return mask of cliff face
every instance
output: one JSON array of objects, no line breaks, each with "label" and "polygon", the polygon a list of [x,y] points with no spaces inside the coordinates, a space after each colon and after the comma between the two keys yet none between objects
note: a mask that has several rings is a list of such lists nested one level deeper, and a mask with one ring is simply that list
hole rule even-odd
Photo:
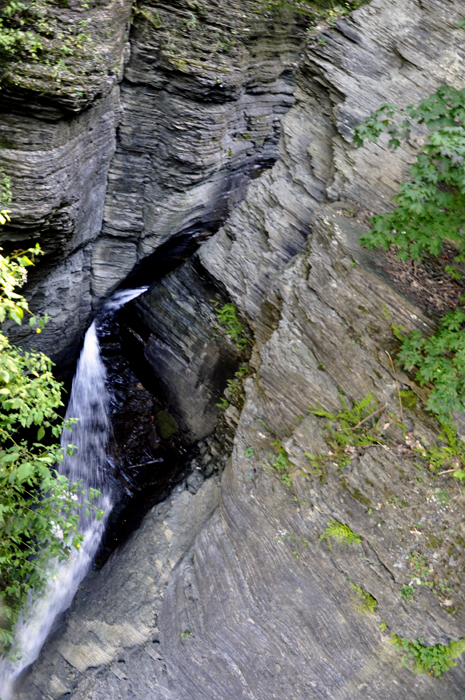
[{"label": "cliff face", "polygon": [[242,198],[248,180],[276,160],[280,118],[293,103],[291,72],[302,38],[289,20],[277,23],[259,13],[260,6],[241,1],[230,6],[181,3],[167,7],[143,5],[136,16],[131,59],[122,88],[123,115],[119,130],[118,147],[110,169],[102,235],[94,251],[93,270],[93,290],[96,298],[108,294],[135,265],[169,239],[186,232],[196,235],[215,230],[229,212]]},{"label": "cliff face", "polygon": [[[84,588],[42,654],[18,696],[30,700],[67,695],[76,700],[142,696],[156,700],[307,698],[399,700],[405,698],[457,700],[463,697],[465,670],[463,659],[441,680],[410,672],[389,640],[389,633],[431,645],[465,637],[462,597],[465,556],[460,499],[453,478],[418,470],[408,446],[432,445],[438,428],[421,409],[425,395],[403,372],[393,370],[388,354],[395,348],[390,324],[429,330],[433,323],[397,291],[379,254],[368,255],[357,245],[369,211],[384,209],[413,156],[415,142],[393,155],[382,143],[355,151],[350,143],[351,127],[384,101],[407,104],[428,95],[444,82],[463,88],[463,31],[455,28],[464,11],[461,1],[375,0],[369,5],[322,31],[308,47],[298,72],[297,102],[283,120],[278,163],[252,183],[224,227],[201,248],[197,257],[135,304],[138,334],[145,322],[146,356],[157,374],[156,346],[163,347],[161,380],[180,367],[202,382],[200,355],[212,359],[217,350],[205,329],[213,318],[209,284],[228,294],[254,335],[250,369],[231,459],[221,480],[221,502],[216,511],[216,482],[209,481],[194,495],[187,525],[179,515],[192,496],[183,490],[152,512],[140,530]],[[358,402],[371,392],[385,409],[385,431],[394,440],[388,449],[379,444],[351,453],[344,466],[328,461],[324,472],[313,468],[308,456],[328,452],[321,419],[307,412],[310,405],[338,412],[341,393],[347,402]],[[329,520],[346,524],[361,539],[350,545],[320,541]],[[185,384],[174,397],[194,434],[198,428],[199,396],[186,394]],[[404,433],[399,427],[398,387],[417,395],[417,407],[403,410]],[[351,583],[377,600],[375,615],[362,615]],[[171,308],[173,324],[188,317],[192,326],[186,334],[167,328]],[[407,602],[400,591],[416,575],[414,598]],[[206,311],[197,315],[191,299]],[[190,294],[180,299],[183,284]]]},{"label": "cliff face", "polygon": [[[73,359],[80,336],[103,301],[143,259],[176,234],[199,235],[217,228],[229,211],[242,197],[248,180],[276,160],[280,118],[293,103],[291,70],[304,34],[289,17],[276,26],[262,14],[252,30],[250,18],[259,6],[249,0],[227,7],[180,3],[167,7],[142,3],[134,11],[129,39],[131,3],[114,2],[83,8],[71,2],[69,9],[56,9],[49,20],[56,34],[68,48],[58,64],[65,67],[55,75],[43,57],[42,63],[19,61],[3,74],[0,165],[12,181],[13,199],[12,224],[2,229],[0,241],[20,247],[38,239],[46,255],[31,275],[27,293],[34,313],[48,313],[51,319],[42,336],[28,338],[26,329],[15,331],[14,339],[38,347],[62,364]],[[77,39],[69,27],[82,32]]]}]

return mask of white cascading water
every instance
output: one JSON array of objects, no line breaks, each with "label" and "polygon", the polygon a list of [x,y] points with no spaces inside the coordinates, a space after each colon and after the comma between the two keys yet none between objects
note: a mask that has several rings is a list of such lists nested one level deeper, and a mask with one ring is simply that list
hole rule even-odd
[{"label": "white cascading water", "polygon": [[[98,489],[100,494],[92,503],[98,509],[105,512],[100,522],[92,513],[86,518],[83,507],[78,528],[84,536],[81,546],[66,562],[50,562],[50,574],[47,588],[41,596],[31,601],[18,623],[15,634],[15,648],[20,651],[21,657],[15,664],[2,658],[0,662],[0,700],[11,700],[15,681],[25,668],[36,660],[57,616],[69,607],[80,583],[89,570],[100,543],[108,516],[114,504],[112,490],[106,480],[104,467],[106,460],[109,431],[109,396],[106,385],[106,369],[101,360],[95,320],[87,331],[73,382],[65,418],[78,418],[71,432],[63,431],[61,442],[65,456],[57,471],[67,476],[70,482],[79,482],[85,492],[90,488]],[[115,293],[105,305],[103,313],[113,312],[146,291],[147,287],[134,290],[123,290]],[[66,455],[66,447],[69,442],[77,447],[74,456]]]}]

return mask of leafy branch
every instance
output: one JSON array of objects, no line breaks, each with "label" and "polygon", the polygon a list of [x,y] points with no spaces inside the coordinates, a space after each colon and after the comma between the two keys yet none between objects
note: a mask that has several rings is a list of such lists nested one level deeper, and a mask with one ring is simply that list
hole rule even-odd
[{"label": "leafy branch", "polygon": [[433,646],[427,646],[422,637],[412,641],[405,638],[401,638],[392,633],[390,643],[403,652],[404,656],[404,665],[408,666],[419,675],[424,672],[436,677],[440,677],[444,672],[457,665],[456,659],[465,651],[465,638],[455,641],[451,641],[449,645],[445,645],[437,644]]},{"label": "leafy branch", "polygon": [[[51,559],[63,560],[80,547],[83,537],[77,530],[80,509],[84,508],[87,516],[92,509],[99,520],[103,516],[91,503],[97,493],[93,488],[86,495],[78,483],[71,484],[66,477],[56,471],[57,464],[63,460],[63,449],[57,441],[64,427],[70,430],[73,420],[63,421],[57,411],[62,405],[61,394],[62,386],[53,377],[51,360],[42,353],[32,351],[26,352],[10,344],[6,335],[0,331],[0,599],[2,618],[0,622],[0,650],[7,651],[13,643],[12,630],[20,612],[30,594],[38,594],[46,587]],[[20,324],[25,313],[31,313],[24,297],[15,290],[26,281],[27,267],[33,264],[34,256],[42,252],[36,247],[25,251],[19,251],[10,256],[0,255],[0,323],[8,319]],[[39,332],[45,321],[31,315],[30,324],[36,325]],[[68,445],[66,451],[71,455],[75,447]]]},{"label": "leafy branch", "polygon": [[429,131],[416,162],[410,170],[410,180],[401,184],[399,193],[391,200],[397,205],[394,211],[371,217],[372,229],[361,237],[361,243],[368,248],[381,247],[388,249],[393,243],[398,249],[398,258],[420,260],[425,252],[435,255],[440,254],[444,238],[456,242],[461,254],[457,256],[457,262],[464,262],[465,242],[462,229],[465,222],[465,172],[464,168],[465,144],[465,89],[458,90],[450,86],[443,86],[417,106],[411,105],[404,112],[392,104],[384,104],[369,118],[355,129],[354,142],[356,146],[362,146],[365,140],[376,142],[383,132],[389,136],[389,147],[395,150],[417,125],[424,125]]},{"label": "leafy branch", "polygon": [[[372,229],[361,237],[360,243],[370,249],[377,247],[388,249],[394,244],[400,259],[420,260],[425,253],[438,256],[446,239],[455,243],[457,248],[456,263],[465,263],[465,89],[459,90],[447,85],[440,88],[417,106],[411,105],[404,111],[392,104],[384,104],[363,123],[355,128],[354,144],[361,147],[365,140],[374,142],[385,132],[389,137],[389,147],[396,150],[418,125],[424,126],[429,132],[413,166],[410,170],[410,180],[401,184],[400,193],[392,199],[396,206],[394,211],[371,217]],[[465,315],[460,309],[445,314],[433,336],[426,338],[416,330],[406,337],[393,325],[394,332],[402,344],[397,359],[406,370],[415,370],[415,377],[418,382],[431,388],[426,408],[443,423],[450,422],[453,411],[463,411],[465,403]],[[445,269],[452,277],[459,279],[462,275],[454,265]]]}]

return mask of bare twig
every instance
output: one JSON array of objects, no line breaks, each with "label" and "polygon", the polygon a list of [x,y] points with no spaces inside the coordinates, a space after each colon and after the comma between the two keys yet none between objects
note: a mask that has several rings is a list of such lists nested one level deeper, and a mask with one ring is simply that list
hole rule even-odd
[{"label": "bare twig", "polygon": [[385,444],[378,441],[377,440],[375,444],[376,444],[380,446],[386,450],[387,451],[394,456],[396,456],[394,452],[390,449]]},{"label": "bare twig", "polygon": [[396,384],[398,396],[400,411],[401,419],[403,422],[403,411],[401,398],[400,393],[400,389],[398,381],[393,362],[392,358],[389,352],[387,350],[385,351],[389,358],[394,376]]},{"label": "bare twig", "polygon": [[126,469],[134,469],[139,467],[143,467],[147,465],[158,463],[163,461],[163,459],[162,458],[158,458],[153,460],[138,464],[132,465],[123,468]]},{"label": "bare twig", "polygon": [[351,430],[355,430],[357,428],[372,417],[386,408],[386,405],[383,405],[371,413],[371,414],[366,417],[356,425],[350,428]]}]

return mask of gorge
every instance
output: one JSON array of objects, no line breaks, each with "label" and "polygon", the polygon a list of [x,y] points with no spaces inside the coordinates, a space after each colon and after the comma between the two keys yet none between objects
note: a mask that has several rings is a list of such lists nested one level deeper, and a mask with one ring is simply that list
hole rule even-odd
[{"label": "gorge", "polygon": [[[433,445],[439,426],[423,409],[427,392],[390,361],[397,348],[391,324],[428,333],[435,328],[435,316],[400,289],[384,252],[367,252],[357,243],[371,213],[387,210],[421,143],[421,130],[395,153],[383,142],[353,148],[353,129],[384,101],[405,106],[426,97],[444,84],[463,89],[465,43],[463,3],[458,0],[373,0],[347,16],[320,23],[305,38],[305,21],[285,10],[265,11],[252,3],[138,3],[130,25],[131,7],[123,2],[57,8],[59,23],[91,18],[89,33],[108,30],[105,68],[75,82],[65,74],[59,82],[23,63],[0,93],[1,166],[13,182],[12,224],[1,231],[2,245],[19,247],[38,239],[46,254],[24,289],[34,312],[52,317],[42,334],[29,336],[25,327],[12,330],[14,341],[42,349],[54,358],[63,377],[71,372],[84,331],[115,289],[149,283],[151,288],[118,313],[124,343],[136,377],[163,401],[156,416],[159,439],[167,420],[189,455],[190,465],[168,496],[150,509],[138,528],[84,579],[68,612],[59,617],[38,659],[15,690],[21,700],[70,697],[74,700],[142,697],[157,700],[291,699],[456,700],[464,697],[465,673],[463,658],[440,679],[408,669],[389,635],[444,646],[465,636],[462,598],[465,550],[461,492],[454,477],[420,470],[407,455],[408,445]],[[387,431],[404,451],[376,444],[351,456],[343,466],[329,461],[322,476],[307,455],[327,454],[323,420],[308,410],[318,406],[335,415],[341,408],[341,395],[353,406],[371,393],[385,410]],[[184,238],[199,244],[198,251],[163,274],[153,273],[164,246],[182,245]],[[239,348],[218,321],[218,308],[232,302],[247,346]],[[323,537],[329,522],[344,524],[360,539],[349,546]],[[413,600],[400,595],[420,557],[431,577],[416,570]],[[375,614],[361,614],[353,586],[376,600]],[[401,409],[405,433],[399,427],[399,389],[414,393],[417,404]],[[235,390],[229,384],[243,365]]]}]

